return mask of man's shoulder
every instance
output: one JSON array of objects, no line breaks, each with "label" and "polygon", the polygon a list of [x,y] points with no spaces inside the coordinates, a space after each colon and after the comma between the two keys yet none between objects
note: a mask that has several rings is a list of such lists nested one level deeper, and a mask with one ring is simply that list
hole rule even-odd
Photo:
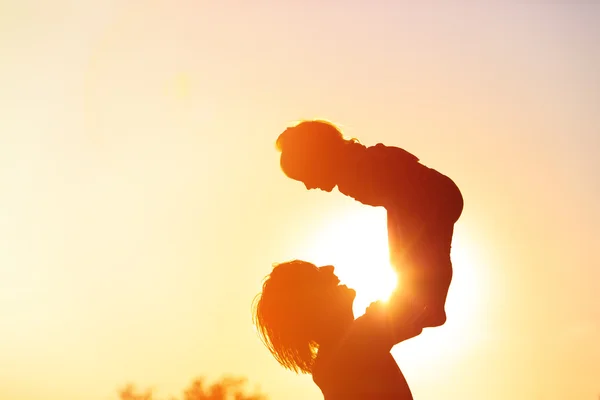
[{"label": "man's shoulder", "polygon": [[369,312],[355,319],[337,343],[331,344],[326,348],[319,349],[315,363],[314,371],[319,375],[320,370],[327,369],[335,365],[339,366],[361,359],[369,359],[376,356],[381,353],[388,353],[392,346],[388,344],[383,330],[375,314]]},{"label": "man's shoulder", "polygon": [[385,333],[385,327],[388,317],[386,307],[384,303],[379,301],[370,304],[365,313],[356,319],[349,330],[349,339],[355,343],[359,343],[363,345],[374,344],[382,340]]}]

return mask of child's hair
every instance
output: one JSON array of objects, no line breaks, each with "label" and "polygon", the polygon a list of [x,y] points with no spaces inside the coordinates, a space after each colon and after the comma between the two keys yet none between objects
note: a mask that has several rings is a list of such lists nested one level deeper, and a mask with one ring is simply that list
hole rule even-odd
[{"label": "child's hair", "polygon": [[298,169],[303,170],[308,165],[316,166],[323,174],[327,168],[337,164],[337,156],[340,152],[341,148],[346,145],[357,145],[362,146],[358,140],[354,138],[346,139],[340,130],[332,123],[322,120],[304,120],[294,126],[288,128],[280,134],[276,141],[276,149],[281,152],[280,165],[283,171],[289,176],[294,175],[298,175]]},{"label": "child's hair", "polygon": [[333,124],[327,121],[321,120],[304,120],[294,126],[287,128],[284,132],[280,134],[276,142],[276,147],[279,151],[283,152],[292,148],[296,149],[300,148],[304,149],[309,148],[320,148],[338,145],[345,140],[340,130]]}]

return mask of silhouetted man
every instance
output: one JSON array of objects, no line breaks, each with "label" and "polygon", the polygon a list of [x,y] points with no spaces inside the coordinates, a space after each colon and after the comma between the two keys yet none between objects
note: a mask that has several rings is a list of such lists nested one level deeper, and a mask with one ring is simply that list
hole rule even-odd
[{"label": "silhouetted man", "polygon": [[370,147],[363,146],[355,139],[346,140],[336,126],[324,121],[305,121],[287,129],[278,137],[276,144],[281,154],[280,164],[283,171],[288,177],[303,182],[308,190],[316,188],[330,192],[337,186],[340,192],[364,204],[385,207],[387,211],[387,224],[391,263],[402,278],[402,290],[413,299],[427,307],[428,312],[423,320],[423,327],[441,326],[446,320],[445,303],[452,276],[450,254],[454,225],[462,213],[463,199],[459,189],[451,179],[420,163],[417,157],[400,148],[380,144]]},{"label": "silhouetted man", "polygon": [[380,302],[373,303],[361,317],[355,319],[353,313],[354,290],[340,284],[332,266],[317,267],[313,264],[302,260],[294,260],[276,265],[265,281],[254,308],[254,322],[263,341],[271,353],[282,366],[295,372],[311,374],[314,382],[319,386],[326,400],[413,400],[412,395],[406,380],[390,352],[395,344],[418,335],[422,330],[423,309],[396,292],[391,296],[395,299],[386,305]]}]

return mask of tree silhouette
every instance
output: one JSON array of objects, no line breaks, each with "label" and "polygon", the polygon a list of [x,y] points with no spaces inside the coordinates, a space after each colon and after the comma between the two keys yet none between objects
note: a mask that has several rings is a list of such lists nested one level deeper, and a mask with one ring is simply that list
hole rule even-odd
[{"label": "tree silhouette", "polygon": [[152,390],[148,389],[147,391],[143,392],[138,392],[134,384],[129,384],[123,388],[119,390],[119,400],[154,400]]},{"label": "tree silhouette", "polygon": [[[214,382],[208,384],[205,379],[201,377],[194,380],[183,392],[183,396],[180,400],[268,400],[267,396],[257,391],[250,394],[245,391],[245,387],[247,380],[244,378],[231,377],[225,376]],[[147,389],[144,391],[139,391],[133,384],[129,384],[118,391],[120,400],[160,400],[155,397],[152,389]],[[178,400],[177,397],[172,397],[168,400]]]}]

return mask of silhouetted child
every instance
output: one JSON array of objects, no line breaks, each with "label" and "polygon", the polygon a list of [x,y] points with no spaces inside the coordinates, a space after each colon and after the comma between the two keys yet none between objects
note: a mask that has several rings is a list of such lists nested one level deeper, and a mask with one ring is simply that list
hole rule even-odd
[{"label": "silhouetted child", "polygon": [[345,139],[340,131],[331,123],[316,120],[302,122],[285,130],[278,138],[276,144],[281,154],[281,168],[288,177],[303,182],[307,189],[319,189],[330,192],[337,186],[340,192],[364,204],[385,207],[387,211],[387,222],[390,256],[390,261],[401,277],[403,291],[428,308],[428,313],[423,322],[425,328],[442,325],[446,320],[445,303],[452,276],[450,254],[454,225],[462,213],[463,199],[459,189],[450,178],[420,163],[417,157],[400,148],[380,144],[370,147],[363,146],[355,139]]},{"label": "silhouetted child", "polygon": [[325,400],[413,400],[412,395],[406,380],[390,352],[395,344],[418,335],[422,330],[423,309],[400,298],[386,305],[379,302],[373,303],[361,317],[354,319],[353,306],[356,291],[340,284],[332,266],[317,267],[307,261],[295,260],[276,265],[263,284],[262,291],[254,304],[254,322],[263,341],[276,360],[284,367],[298,373],[309,373],[321,390]]}]

